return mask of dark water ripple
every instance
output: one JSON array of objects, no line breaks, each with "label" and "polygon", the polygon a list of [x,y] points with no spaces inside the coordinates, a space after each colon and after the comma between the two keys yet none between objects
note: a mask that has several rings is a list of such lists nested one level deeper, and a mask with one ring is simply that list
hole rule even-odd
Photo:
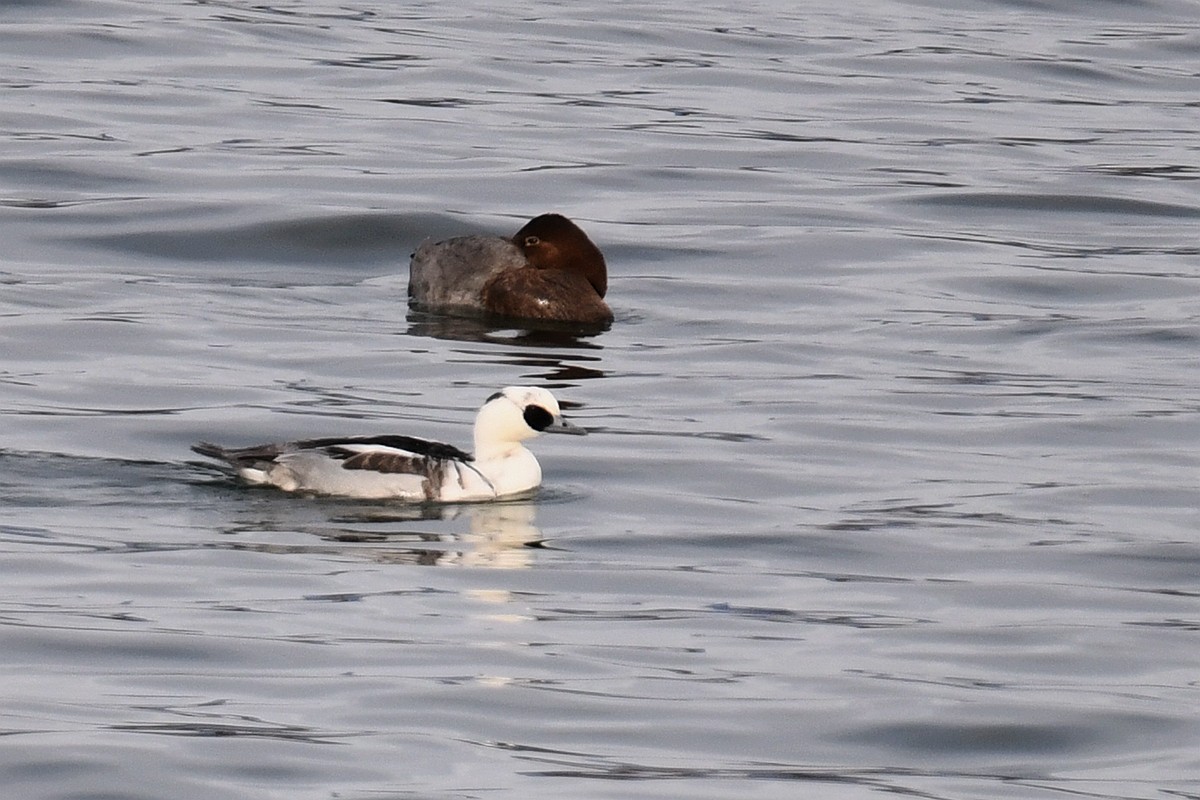
[{"label": "dark water ripple", "polygon": [[[0,266],[0,632],[0,783],[20,797],[731,797],[874,797],[1189,797],[1200,772],[1195,676],[1200,430],[1195,355],[1200,320],[1195,135],[1200,40],[1190,2],[932,1],[730,9],[712,4],[651,7],[73,2],[33,0],[1,7],[0,215],[5,251]],[[485,507],[405,508],[243,491],[189,455],[190,442],[401,430],[466,445],[474,408],[497,386],[525,382],[554,387],[589,438],[535,443],[548,480],[538,499]],[[577,218],[608,254],[616,322],[608,332],[506,330],[406,311],[404,263],[420,240],[468,231],[512,232],[530,215],[551,209]]]}]

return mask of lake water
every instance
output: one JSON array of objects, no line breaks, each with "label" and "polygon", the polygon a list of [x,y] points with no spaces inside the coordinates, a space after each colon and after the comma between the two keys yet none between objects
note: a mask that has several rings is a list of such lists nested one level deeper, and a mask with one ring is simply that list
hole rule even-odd
[{"label": "lake water", "polygon": [[[1200,787],[1200,20],[1191,1],[959,0],[784,3],[283,3],[29,0],[0,5],[0,754],[2,795],[25,800],[615,798],[1186,798]],[[536,500],[441,510],[296,497],[235,487],[188,452],[200,438],[235,444],[341,433],[411,433],[467,445],[474,411],[498,386],[550,386],[592,435],[537,440],[546,483]],[[511,231],[547,210],[574,217],[608,255],[614,326],[597,336],[567,337],[454,323],[406,310],[407,256],[425,236]]]}]

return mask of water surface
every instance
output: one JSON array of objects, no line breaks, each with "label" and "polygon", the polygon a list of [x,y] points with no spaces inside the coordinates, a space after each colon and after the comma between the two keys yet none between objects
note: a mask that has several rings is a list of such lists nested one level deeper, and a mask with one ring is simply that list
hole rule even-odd
[{"label": "water surface", "polygon": [[[24,2],[0,8],[0,216],[6,253],[0,265],[0,665],[0,782],[29,798],[725,798],[730,797],[1157,798],[1186,796],[1200,771],[1197,635],[1200,259],[1196,111],[1200,41],[1191,2],[873,2],[863,5],[462,5]],[[403,432],[467,444],[473,411],[499,385],[550,386],[591,436],[536,441],[547,483],[535,500],[442,509],[295,497],[235,487],[187,451],[198,438],[238,443],[325,434]],[[608,332],[580,337],[481,327],[406,310],[406,258],[424,237],[512,230],[546,210],[574,217],[607,253],[616,321]]]}]

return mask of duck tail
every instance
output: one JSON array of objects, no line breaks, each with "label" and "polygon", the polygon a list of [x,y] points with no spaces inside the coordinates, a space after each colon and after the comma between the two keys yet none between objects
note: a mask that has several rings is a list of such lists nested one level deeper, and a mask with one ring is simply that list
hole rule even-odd
[{"label": "duck tail", "polygon": [[229,452],[221,446],[206,442],[200,442],[191,446],[192,451],[200,455],[217,460],[228,462],[232,462]]}]

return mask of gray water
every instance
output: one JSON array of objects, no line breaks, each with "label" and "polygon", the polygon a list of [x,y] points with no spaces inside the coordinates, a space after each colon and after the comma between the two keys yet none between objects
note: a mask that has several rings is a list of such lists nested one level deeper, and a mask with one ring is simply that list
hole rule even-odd
[{"label": "gray water", "polygon": [[[1186,798],[1200,787],[1200,183],[1200,14],[1188,0],[590,4],[26,1],[0,7],[0,795],[63,800],[389,798]],[[498,386],[550,386],[592,435],[535,441],[547,482],[534,501],[438,509],[294,497],[233,486],[187,451],[200,438],[235,444],[317,435],[402,432],[468,445],[473,411]],[[608,255],[614,326],[583,338],[480,327],[407,312],[407,256],[425,236],[511,231],[546,210],[574,217]]]}]

